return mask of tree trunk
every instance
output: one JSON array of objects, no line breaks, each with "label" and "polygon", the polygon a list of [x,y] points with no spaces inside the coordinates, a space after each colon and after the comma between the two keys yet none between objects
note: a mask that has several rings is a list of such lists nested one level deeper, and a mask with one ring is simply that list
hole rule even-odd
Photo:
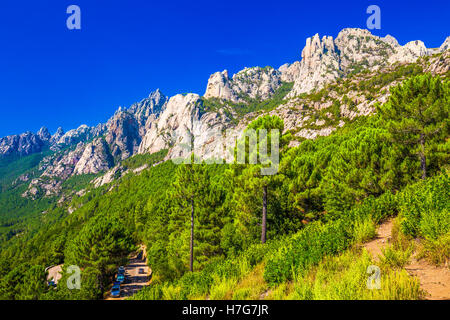
[{"label": "tree trunk", "polygon": [[195,200],[191,199],[191,225],[190,244],[190,271],[193,272],[193,258],[194,252],[193,254],[194,246],[194,201]]},{"label": "tree trunk", "polygon": [[263,201],[262,220],[262,225],[261,242],[264,244],[266,241],[267,223],[267,186],[264,186],[263,189]]},{"label": "tree trunk", "polygon": [[420,137],[420,142],[421,148],[420,157],[422,173],[422,179],[426,179],[427,174],[426,169],[426,165],[425,146],[425,141],[424,136],[422,133]]}]

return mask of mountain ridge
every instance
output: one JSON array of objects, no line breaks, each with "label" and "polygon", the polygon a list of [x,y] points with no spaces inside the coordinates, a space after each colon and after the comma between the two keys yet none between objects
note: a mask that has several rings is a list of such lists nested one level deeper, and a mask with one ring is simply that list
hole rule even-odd
[{"label": "mountain ridge", "polygon": [[[286,130],[292,130],[297,140],[292,140],[290,146],[296,146],[302,138],[310,139],[320,135],[327,135],[345,123],[340,117],[350,120],[361,115],[366,115],[374,111],[376,102],[385,102],[388,96],[389,83],[371,96],[360,97],[358,90],[350,90],[345,97],[336,92],[330,91],[326,98],[315,101],[317,92],[330,85],[351,79],[353,75],[366,72],[374,74],[404,65],[417,63],[418,59],[440,54],[448,60],[449,36],[439,48],[427,49],[422,41],[411,41],[402,46],[390,34],[382,38],[371,34],[367,29],[345,28],[336,37],[315,35],[306,39],[300,60],[290,64],[285,64],[276,69],[272,67],[257,67],[245,68],[230,77],[227,70],[214,73],[209,78],[204,95],[192,93],[167,97],[158,89],[150,93],[148,97],[126,108],[119,107],[108,121],[92,127],[86,125],[64,132],[60,127],[52,136],[44,126],[36,134],[29,132],[0,139],[0,156],[16,153],[22,156],[42,151],[46,146],[55,152],[43,160],[41,176],[33,180],[24,196],[37,196],[39,190],[45,190],[45,196],[58,194],[63,181],[73,175],[96,174],[113,169],[119,162],[137,154],[152,153],[165,149],[169,149],[166,159],[185,157],[191,152],[183,146],[195,137],[196,144],[193,151],[204,158],[224,158],[220,145],[216,145],[222,131],[232,128],[236,133],[228,139],[227,143],[242,133],[249,121],[265,112],[278,115],[286,122]],[[285,83],[291,83],[292,87],[271,110],[256,110],[240,115],[239,110],[257,101],[270,101]],[[449,70],[435,59],[425,66],[430,73],[441,74]],[[213,110],[205,110],[206,103],[211,101],[218,106]],[[321,119],[316,119],[318,113],[324,113]]]}]

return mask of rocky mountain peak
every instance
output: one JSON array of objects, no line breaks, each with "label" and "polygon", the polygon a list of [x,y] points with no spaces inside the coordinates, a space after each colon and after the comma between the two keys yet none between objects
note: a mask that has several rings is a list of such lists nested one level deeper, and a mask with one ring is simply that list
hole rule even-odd
[{"label": "rocky mountain peak", "polygon": [[148,118],[152,115],[157,115],[161,112],[168,100],[168,98],[158,89],[155,91],[151,92],[149,96],[141,101],[132,105],[128,110],[128,112],[132,113],[140,124],[144,126]]},{"label": "rocky mountain peak", "polygon": [[84,124],[82,124],[76,129],[74,129],[70,130],[62,135],[56,143],[59,145],[64,145],[64,146],[77,144],[79,142],[88,140],[93,137],[90,127]]},{"label": "rocky mountain peak", "polygon": [[62,127],[58,127],[57,131],[53,134],[50,140],[50,143],[53,145],[57,143],[65,133]]},{"label": "rocky mountain peak", "polygon": [[[373,71],[396,62],[405,63],[412,63],[420,57],[431,54],[435,51],[426,48],[425,44],[421,41],[412,41],[403,46],[399,45],[398,41],[393,37],[388,35],[383,38],[373,35],[369,30],[354,28],[346,28],[341,31],[335,39],[326,36],[321,38],[317,34],[307,39],[301,55],[301,61],[280,67],[281,79],[294,81],[294,86],[288,97],[292,98],[301,94],[310,92],[315,89],[319,89],[328,83],[351,73],[366,69]],[[450,40],[446,40],[439,50],[442,50],[450,45]]]},{"label": "rocky mountain peak", "polygon": [[442,44],[439,49],[440,52],[443,52],[449,49],[450,49],[450,36],[448,36],[444,42]]},{"label": "rocky mountain peak", "polygon": [[46,141],[41,140],[41,139],[38,135],[28,131],[19,135],[11,135],[0,139],[0,156],[12,155],[17,154],[15,155],[25,156],[34,153],[41,152],[43,147],[46,145]]},{"label": "rocky mountain peak", "polygon": [[153,153],[165,148],[172,144],[186,143],[189,141],[187,137],[192,128],[192,124],[201,117],[199,107],[201,103],[201,99],[199,95],[191,93],[185,95],[179,94],[170,98],[165,109],[155,123],[147,132],[139,148],[139,153],[143,153],[148,152]]},{"label": "rocky mountain peak", "polygon": [[45,127],[43,127],[37,132],[37,136],[44,142],[49,142],[51,138],[51,136],[47,128]]},{"label": "rocky mountain peak", "polygon": [[312,38],[307,38],[305,47],[302,51],[302,58],[307,66],[313,63],[314,59],[323,55],[332,55],[335,51],[335,47],[332,36],[324,36],[321,41],[319,34],[315,34]]},{"label": "rocky mountain peak", "polygon": [[282,74],[281,78],[294,82],[294,87],[288,97],[293,97],[302,93],[307,92],[326,82],[336,79],[339,75],[340,70],[339,61],[339,55],[333,39],[331,36],[324,36],[321,40],[319,34],[315,34],[314,36],[306,39],[306,42],[301,54],[302,59],[299,63],[295,63],[286,68],[287,67],[280,68],[279,70]]},{"label": "rocky mountain peak", "polygon": [[271,67],[267,67],[263,68],[259,67],[254,67],[250,68],[245,68],[234,75],[230,79],[227,69],[221,72],[217,72],[211,75],[209,79],[206,91],[204,95],[205,98],[218,98],[224,100],[231,101],[235,103],[240,102],[245,102],[246,98],[261,99],[268,99],[276,90],[281,84],[281,73]]},{"label": "rocky mountain peak", "polygon": [[112,155],[119,158],[124,159],[134,154],[137,150],[141,141],[141,136],[139,132],[139,124],[135,117],[130,113],[126,111],[117,111],[115,115],[108,122],[108,127],[105,138],[106,141],[110,147]]},{"label": "rocky mountain peak", "polygon": [[398,47],[399,45],[398,41],[392,36],[388,34],[389,35],[387,35],[383,38],[381,39],[384,41],[394,47]]},{"label": "rocky mountain peak", "polygon": [[74,170],[74,174],[80,174],[97,173],[102,171],[107,170],[112,166],[113,162],[109,153],[108,147],[105,141],[101,138],[97,138],[91,143],[90,143],[85,147],[80,159],[76,164]]},{"label": "rocky mountain peak", "polygon": [[220,98],[226,100],[230,100],[235,101],[237,98],[234,92],[232,91],[230,83],[230,79],[228,75],[228,70],[223,70],[225,71],[215,73],[211,75],[208,81],[207,87],[206,91],[204,95],[205,98]]}]

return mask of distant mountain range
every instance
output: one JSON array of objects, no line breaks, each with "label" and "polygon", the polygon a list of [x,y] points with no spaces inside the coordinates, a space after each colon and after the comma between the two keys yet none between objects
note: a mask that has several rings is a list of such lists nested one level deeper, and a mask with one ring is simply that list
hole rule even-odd
[{"label": "distant mountain range", "polygon": [[[0,138],[0,156],[25,156],[47,150],[53,151],[41,161],[39,176],[31,180],[25,196],[33,197],[42,192],[47,196],[58,194],[62,182],[72,176],[86,174],[97,174],[117,169],[122,161],[136,154],[153,153],[168,148],[167,159],[187,156],[189,152],[182,147],[194,137],[197,141],[194,152],[204,158],[221,157],[217,136],[226,129],[233,128],[239,135],[251,120],[264,113],[277,114],[285,121],[285,130],[290,130],[297,140],[291,141],[291,146],[298,144],[301,140],[329,134],[339,126],[359,116],[369,114],[374,111],[376,102],[385,102],[389,94],[389,87],[395,84],[410,72],[414,72],[414,66],[435,74],[449,73],[450,59],[450,37],[438,48],[428,49],[422,41],[413,41],[401,46],[393,36],[378,37],[363,29],[348,28],[341,31],[335,39],[329,36],[319,37],[318,33],[307,40],[299,61],[283,65],[277,69],[270,67],[259,67],[245,68],[231,77],[227,71],[217,72],[210,76],[204,95],[189,93],[167,97],[159,90],[154,91],[146,98],[128,108],[119,108],[107,122],[91,127],[84,125],[66,132],[60,127],[52,136],[44,126],[36,133],[29,132]],[[376,76],[379,83],[368,83]]]}]

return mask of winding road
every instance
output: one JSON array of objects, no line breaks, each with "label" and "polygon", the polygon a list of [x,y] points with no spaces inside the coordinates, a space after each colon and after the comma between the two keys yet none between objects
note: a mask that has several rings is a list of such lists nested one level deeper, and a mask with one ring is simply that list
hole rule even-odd
[{"label": "winding road", "polygon": [[[126,283],[121,285],[121,294],[120,298],[114,298],[110,296],[106,300],[122,300],[134,294],[140,290],[144,287],[149,285],[151,280],[152,270],[147,266],[146,261],[146,252],[145,247],[142,246],[138,252],[131,256],[128,265],[125,266],[125,274],[127,279]],[[138,272],[141,269],[143,269],[143,273]]]}]

